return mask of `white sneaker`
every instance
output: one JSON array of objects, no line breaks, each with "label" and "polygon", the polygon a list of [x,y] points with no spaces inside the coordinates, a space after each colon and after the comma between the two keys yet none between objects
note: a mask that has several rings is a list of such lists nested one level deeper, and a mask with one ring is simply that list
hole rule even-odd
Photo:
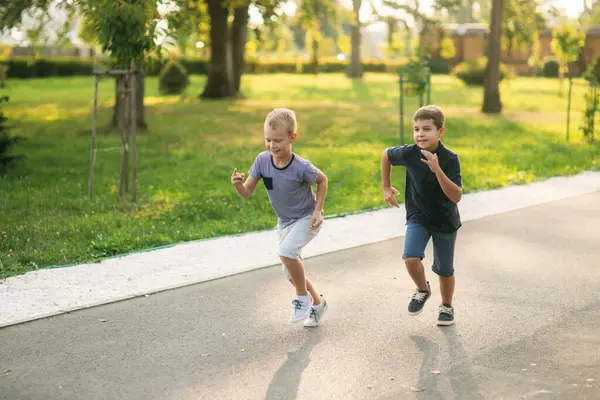
[{"label": "white sneaker", "polygon": [[312,305],[310,313],[308,317],[304,322],[304,327],[316,327],[320,326],[324,315],[328,308],[328,304],[324,297],[321,294],[321,307],[316,308]]},{"label": "white sneaker", "polygon": [[296,323],[305,320],[309,315],[311,311],[312,307],[312,296],[308,292],[307,300],[303,301],[298,297],[292,301],[294,307],[291,314],[290,318],[290,322]]}]

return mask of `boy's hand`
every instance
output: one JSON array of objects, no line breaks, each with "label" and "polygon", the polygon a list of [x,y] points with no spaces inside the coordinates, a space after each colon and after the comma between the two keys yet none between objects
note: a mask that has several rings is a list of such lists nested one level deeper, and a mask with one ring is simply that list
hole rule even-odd
[{"label": "boy's hand", "polygon": [[235,168],[231,177],[231,183],[235,186],[239,184],[243,184],[244,176],[244,174],[243,173],[239,173],[237,172],[237,168]]},{"label": "boy's hand", "polygon": [[426,150],[421,150],[421,153],[427,158],[425,159],[421,159],[422,162],[429,166],[429,167],[433,173],[437,174],[440,170],[439,162],[437,154],[434,154]]},{"label": "boy's hand", "polygon": [[310,229],[312,230],[316,229],[320,226],[321,226],[323,222],[323,218],[322,213],[321,211],[315,210],[312,215],[311,220],[311,224]]},{"label": "boy's hand", "polygon": [[399,194],[399,193],[395,188],[391,187],[387,187],[385,188],[384,189],[384,197],[387,204],[394,207],[399,208],[399,204],[397,200],[394,196]]}]

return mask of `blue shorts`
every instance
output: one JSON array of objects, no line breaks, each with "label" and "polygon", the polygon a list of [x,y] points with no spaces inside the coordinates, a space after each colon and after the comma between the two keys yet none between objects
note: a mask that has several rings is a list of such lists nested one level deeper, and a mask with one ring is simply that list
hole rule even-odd
[{"label": "blue shorts", "polygon": [[454,269],[453,265],[455,244],[457,232],[451,233],[446,233],[432,232],[421,225],[417,223],[409,221],[407,225],[404,247],[403,259],[410,258],[418,258],[422,260],[425,256],[424,252],[430,238],[433,237],[434,257],[432,268],[433,272],[440,276],[448,277],[454,275]]}]

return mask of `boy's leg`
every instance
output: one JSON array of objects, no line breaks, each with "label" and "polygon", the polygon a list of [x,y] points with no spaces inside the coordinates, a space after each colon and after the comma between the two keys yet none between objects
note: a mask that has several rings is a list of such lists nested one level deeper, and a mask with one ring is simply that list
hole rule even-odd
[{"label": "boy's leg", "polygon": [[454,274],[453,276],[447,277],[440,276],[439,278],[442,303],[443,304],[450,307],[452,306],[452,301],[454,292],[455,284],[455,279]]},{"label": "boy's leg", "polygon": [[[314,287],[314,286],[308,277],[305,277],[306,284],[307,290],[311,295],[313,299],[313,305],[316,306],[320,305],[321,301],[321,297]],[[290,278],[289,280],[291,284],[295,286],[294,280]]]},{"label": "boy's leg", "polygon": [[403,258],[408,272],[417,287],[409,304],[408,310],[411,315],[417,315],[421,313],[425,303],[430,296],[430,287],[425,275],[425,271],[422,262],[424,256],[424,252],[430,237],[429,231],[422,226],[413,222],[408,222],[407,227],[404,248]]},{"label": "boy's leg", "polygon": [[[303,302],[299,312],[293,311],[299,315],[291,317],[293,321],[297,322],[301,316],[308,317],[312,306],[317,305],[321,302],[320,297],[316,291],[311,281],[306,277],[302,258],[300,254],[301,249],[316,236],[320,229],[314,230],[310,230],[310,218],[305,218],[297,221],[292,225],[284,229],[280,230],[280,244],[279,248],[280,258],[284,266],[283,271],[286,278],[293,284],[296,289],[297,299]],[[299,306],[295,304],[296,309]],[[310,303],[304,304],[305,301]],[[306,311],[305,307],[309,308]]]},{"label": "boy's leg", "polygon": [[440,307],[438,319],[438,325],[452,325],[454,322],[454,310],[452,304],[455,286],[454,265],[453,267],[456,236],[456,232],[451,234],[433,233],[434,255],[434,261],[432,269],[439,277],[440,289],[442,300],[442,304]]},{"label": "boy's leg", "polygon": [[286,269],[289,274],[290,279],[296,289],[296,296],[305,296],[308,294],[303,264],[297,259],[293,259],[285,256],[279,256]]}]

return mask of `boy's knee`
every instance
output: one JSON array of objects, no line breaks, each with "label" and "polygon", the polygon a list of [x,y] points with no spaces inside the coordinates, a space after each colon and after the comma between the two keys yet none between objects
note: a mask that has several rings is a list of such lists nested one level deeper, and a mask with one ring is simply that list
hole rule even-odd
[{"label": "boy's knee", "polygon": [[284,256],[280,255],[280,259],[283,264],[287,264],[292,261],[294,261],[297,259]]},{"label": "boy's knee", "polygon": [[420,258],[414,257],[409,257],[404,259],[405,264],[407,268],[416,268],[420,266],[422,261],[421,260]]}]

